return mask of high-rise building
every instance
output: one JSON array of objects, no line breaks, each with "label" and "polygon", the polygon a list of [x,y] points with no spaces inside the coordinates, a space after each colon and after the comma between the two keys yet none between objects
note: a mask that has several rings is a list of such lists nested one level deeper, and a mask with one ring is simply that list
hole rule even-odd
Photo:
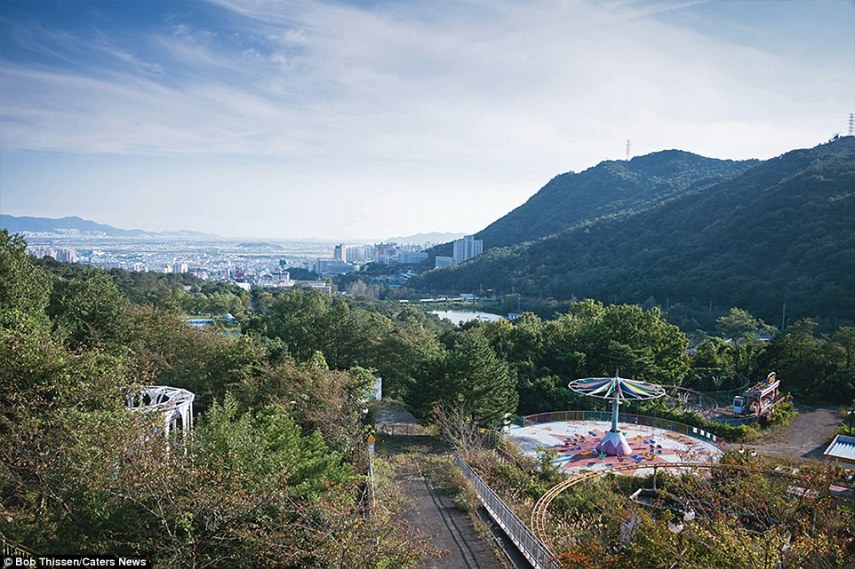
[{"label": "high-rise building", "polygon": [[67,249],[62,249],[58,250],[55,258],[59,261],[63,262],[72,263],[76,262],[77,260],[76,250],[71,248]]},{"label": "high-rise building", "polygon": [[334,259],[338,261],[347,261],[347,247],[343,244],[337,244],[334,249]]},{"label": "high-rise building", "polygon": [[362,245],[363,246],[348,246],[346,250],[346,261],[352,263],[363,263],[368,259],[371,247]]},{"label": "high-rise building", "polygon": [[454,241],[453,246],[453,257],[454,263],[460,263],[482,254],[483,250],[483,240],[476,240],[473,234]]}]

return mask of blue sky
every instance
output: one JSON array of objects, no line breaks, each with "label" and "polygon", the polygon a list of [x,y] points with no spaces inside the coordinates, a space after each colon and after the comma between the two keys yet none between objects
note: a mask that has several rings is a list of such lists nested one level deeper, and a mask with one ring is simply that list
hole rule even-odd
[{"label": "blue sky", "polygon": [[81,216],[117,226],[160,230],[191,229],[236,236],[357,240],[428,231],[474,232],[522,203],[554,175],[624,157],[627,138],[634,156],[673,147],[719,158],[769,158],[794,148],[812,146],[846,130],[848,114],[855,111],[855,0],[806,1],[464,0],[345,2],[268,0],[56,2],[0,0],[0,212],[16,215]]}]

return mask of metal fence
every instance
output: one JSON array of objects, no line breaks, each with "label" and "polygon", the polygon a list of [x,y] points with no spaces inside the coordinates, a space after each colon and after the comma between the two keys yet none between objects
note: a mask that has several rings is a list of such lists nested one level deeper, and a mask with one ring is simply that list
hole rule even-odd
[{"label": "metal fence", "polygon": [[408,436],[425,434],[425,428],[421,425],[413,423],[383,423],[378,425],[378,432],[390,435],[404,435]]},{"label": "metal fence", "polygon": [[[724,444],[724,440],[713,433],[704,429],[667,419],[635,414],[619,413],[618,419],[619,423],[639,425],[668,430],[687,435],[699,440],[716,444]],[[526,416],[517,418],[515,424],[522,427],[543,423],[567,421],[588,421],[611,422],[611,411],[574,410],[572,411],[558,411]]]},{"label": "metal fence", "polygon": [[35,554],[27,549],[7,540],[1,533],[0,535],[0,550],[4,563],[11,563],[11,558],[15,557],[20,558],[35,559]]},{"label": "metal fence", "polygon": [[458,455],[455,460],[464,474],[473,485],[482,503],[493,519],[504,531],[535,569],[560,569],[560,564],[551,552],[496,494],[465,461]]}]

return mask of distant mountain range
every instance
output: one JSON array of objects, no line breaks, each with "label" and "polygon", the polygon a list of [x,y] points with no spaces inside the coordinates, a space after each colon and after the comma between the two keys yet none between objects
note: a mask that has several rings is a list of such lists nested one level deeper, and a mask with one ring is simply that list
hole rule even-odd
[{"label": "distant mountain range", "polygon": [[446,269],[430,271],[408,282],[408,286],[449,292],[470,291],[480,287],[546,298],[564,299],[589,297],[618,302],[712,302],[722,306],[740,306],[772,321],[786,303],[791,317],[823,315],[855,320],[855,137],[842,137],[811,149],[794,150],[772,160],[739,162],[715,160],[677,151],[660,152],[623,162],[605,162],[579,174],[566,174],[555,178],[526,203],[478,233],[488,251],[473,260]]},{"label": "distant mountain range", "polygon": [[58,235],[76,235],[94,237],[153,237],[166,238],[170,237],[187,238],[217,237],[214,235],[193,231],[184,230],[165,232],[154,232],[137,229],[126,230],[84,219],[75,216],[55,219],[51,218],[20,216],[20,217],[0,213],[0,228],[6,229],[11,233]]}]

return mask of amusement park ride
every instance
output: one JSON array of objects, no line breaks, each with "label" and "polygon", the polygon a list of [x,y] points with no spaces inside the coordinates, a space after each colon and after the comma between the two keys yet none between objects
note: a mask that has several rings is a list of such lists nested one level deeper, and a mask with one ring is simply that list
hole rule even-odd
[{"label": "amusement park ride", "polygon": [[623,378],[616,373],[615,377],[596,377],[579,379],[569,383],[568,387],[575,392],[594,397],[605,399],[612,402],[612,415],[611,428],[597,446],[596,450],[604,455],[617,456],[624,456],[632,454],[632,450],[622,431],[618,428],[619,406],[622,402],[647,400],[662,397],[666,393],[661,386],[645,382]]},{"label": "amusement park ride", "polygon": [[779,394],[780,380],[776,379],[776,374],[774,371],[769,374],[765,380],[761,381],[747,389],[743,394],[734,397],[732,411],[734,415],[745,417],[753,417],[759,419],[769,416],[777,404],[787,399]]}]

